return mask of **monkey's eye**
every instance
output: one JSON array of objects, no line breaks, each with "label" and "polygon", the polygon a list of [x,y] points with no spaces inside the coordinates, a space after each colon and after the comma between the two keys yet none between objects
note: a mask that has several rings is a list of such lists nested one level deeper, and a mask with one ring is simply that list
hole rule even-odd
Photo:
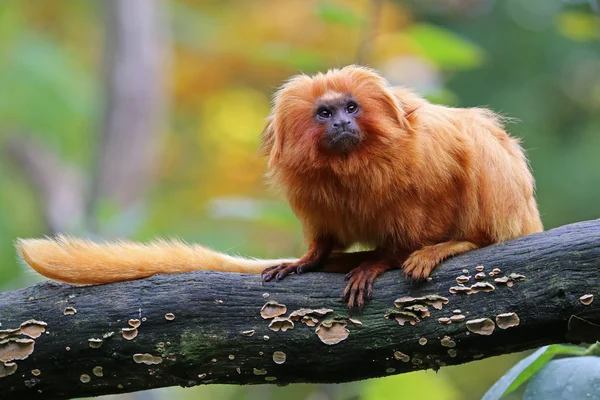
[{"label": "monkey's eye", "polygon": [[317,111],[317,115],[322,118],[326,119],[330,117],[331,117],[331,112],[325,108],[321,108]]},{"label": "monkey's eye", "polygon": [[358,109],[357,103],[351,102],[346,106],[346,112],[350,114],[351,114],[355,113]]}]

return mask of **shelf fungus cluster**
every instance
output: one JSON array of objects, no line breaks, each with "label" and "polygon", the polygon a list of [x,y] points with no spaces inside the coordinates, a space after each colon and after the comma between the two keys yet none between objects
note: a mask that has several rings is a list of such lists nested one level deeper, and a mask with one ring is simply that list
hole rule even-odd
[{"label": "shelf fungus cluster", "polygon": [[517,314],[513,312],[506,312],[508,313],[503,313],[496,316],[495,321],[489,318],[480,318],[467,321],[466,326],[470,332],[481,335],[491,335],[494,331],[496,326],[501,329],[506,329],[518,326],[520,322],[520,320]]},{"label": "shelf fungus cluster", "polygon": [[287,307],[273,300],[269,300],[262,308],[260,312],[263,319],[270,320],[269,327],[271,330],[285,332],[295,327],[295,322],[299,322],[309,327],[316,327],[315,332],[321,341],[328,345],[333,345],[339,343],[347,338],[350,332],[347,328],[348,321],[358,327],[362,325],[360,321],[350,318],[319,320],[334,312],[332,309],[324,308],[311,309],[309,308],[303,308],[293,311],[287,316],[283,315],[287,313]]},{"label": "shelf fungus cluster", "polygon": [[428,296],[416,297],[401,297],[395,300],[394,304],[399,310],[391,311],[385,314],[385,319],[395,319],[403,327],[407,322],[414,326],[421,321],[421,319],[430,317],[431,313],[430,314],[429,306],[433,307],[434,309],[441,310],[443,306],[448,303],[448,299],[442,296],[436,295],[426,295]]},{"label": "shelf fungus cluster", "polygon": [[525,279],[525,276],[520,274],[514,273],[512,273],[507,276],[502,277],[493,279],[495,280],[493,281],[498,284],[506,284],[506,286],[511,287],[517,282]]},{"label": "shelf fungus cluster", "polygon": [[46,330],[47,325],[44,321],[29,320],[20,324],[18,328],[0,330],[0,378],[14,374],[17,370],[18,366],[16,361],[25,360],[33,353],[35,344],[35,339],[39,338]]},{"label": "shelf fungus cluster", "polygon": [[458,323],[462,322],[466,319],[465,315],[463,315],[460,309],[455,309],[450,317],[444,317],[438,318],[438,322],[442,324],[447,324]]},{"label": "shelf fungus cluster", "polygon": [[[474,278],[476,282],[471,286],[466,285],[470,280],[472,278],[468,269],[463,269],[462,274],[456,277],[457,286],[450,287],[449,292],[453,294],[465,294],[469,295],[481,292],[491,292],[496,289],[494,285],[488,282],[484,282],[486,276],[483,265],[479,265],[475,268],[476,272]],[[498,277],[493,280],[497,284],[504,284],[510,287],[516,282],[525,279],[525,276],[516,273],[512,273],[506,276],[496,277],[502,274],[502,272],[499,268],[495,268],[488,274],[490,278]]]}]

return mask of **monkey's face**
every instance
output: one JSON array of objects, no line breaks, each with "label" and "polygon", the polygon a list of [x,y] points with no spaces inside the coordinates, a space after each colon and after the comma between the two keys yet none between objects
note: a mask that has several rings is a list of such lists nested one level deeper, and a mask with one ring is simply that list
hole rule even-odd
[{"label": "monkey's face", "polygon": [[324,74],[317,74],[313,76],[301,75],[293,77],[275,94],[273,108],[262,136],[262,152],[269,155],[269,167],[279,165],[293,166],[300,171],[304,171],[308,168],[327,168],[343,171],[355,171],[365,164],[365,158],[374,159],[384,157],[388,160],[392,142],[398,148],[403,137],[407,136],[405,127],[407,123],[399,101],[389,89],[389,83],[375,72],[367,68],[356,66],[350,66],[340,69],[333,69]]},{"label": "monkey's face", "polygon": [[324,98],[320,99],[317,105],[314,118],[317,124],[321,125],[323,129],[323,134],[320,141],[321,146],[332,151],[348,153],[352,150],[361,142],[362,134],[357,119],[361,115],[361,110],[357,102],[351,96],[342,96],[330,99]]}]

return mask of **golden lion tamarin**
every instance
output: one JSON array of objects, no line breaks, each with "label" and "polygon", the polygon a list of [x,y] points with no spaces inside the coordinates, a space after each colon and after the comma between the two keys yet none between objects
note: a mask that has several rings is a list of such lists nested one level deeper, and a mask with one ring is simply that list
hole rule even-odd
[{"label": "golden lion tamarin", "polygon": [[[349,308],[360,307],[371,297],[375,278],[387,269],[402,268],[407,278],[420,279],[428,277],[435,266],[445,259],[474,249],[543,230],[534,196],[534,182],[519,141],[505,132],[498,116],[488,110],[479,108],[451,108],[432,104],[407,89],[392,86],[373,70],[358,66],[348,66],[312,76],[301,75],[291,78],[275,95],[273,108],[262,136],[262,150],[269,159],[269,178],[274,187],[283,190],[293,210],[302,223],[309,250],[300,260],[249,260],[231,257],[199,246],[191,246],[175,241],[160,241],[145,245],[127,242],[100,245],[84,240],[68,238],[18,240],[17,247],[23,259],[40,273],[54,279],[76,283],[101,283],[140,278],[159,273],[173,273],[202,269],[262,274],[264,280],[281,279],[292,273],[300,274],[328,264],[332,253],[342,251],[355,244],[363,244],[374,249],[361,258],[347,276],[349,282],[344,292]],[[352,253],[344,256],[351,265]]]}]

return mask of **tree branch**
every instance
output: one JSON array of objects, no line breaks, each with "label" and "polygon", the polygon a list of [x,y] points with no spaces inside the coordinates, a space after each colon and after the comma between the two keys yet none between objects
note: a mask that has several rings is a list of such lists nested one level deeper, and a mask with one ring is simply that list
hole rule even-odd
[{"label": "tree branch", "polygon": [[81,172],[74,166],[66,164],[53,152],[31,137],[15,137],[7,142],[6,149],[2,154],[27,176],[34,185],[39,194],[38,198],[44,200],[40,202],[50,232],[62,232],[77,229],[83,223],[85,212],[85,183]]},{"label": "tree branch", "polygon": [[[106,8],[105,27],[106,98],[100,136],[100,152],[96,167],[89,207],[90,217],[99,203],[107,200],[121,209],[125,209],[140,202],[146,194],[154,179],[157,158],[165,132],[167,100],[166,96],[168,60],[170,51],[170,38],[165,15],[166,9],[162,0],[133,0],[127,1],[109,0],[102,5]],[[90,225],[94,225],[96,221],[91,217]]]},{"label": "tree branch", "polygon": [[[481,358],[525,350],[552,343],[600,339],[600,300],[585,306],[579,298],[587,293],[596,294],[600,283],[600,220],[574,224],[471,252],[448,261],[435,270],[431,281],[418,284],[405,281],[400,270],[387,273],[376,281],[374,299],[362,312],[352,316],[362,322],[362,326],[353,326],[341,297],[345,282],[341,274],[312,273],[289,277],[281,282],[262,283],[258,276],[207,272],[155,276],[148,279],[97,286],[78,287],[47,281],[25,289],[0,294],[0,318],[3,330],[21,328],[16,331],[0,333],[0,359],[6,363],[0,371],[3,394],[15,397],[56,399],[128,392],[166,386],[223,383],[243,384],[313,382],[344,382],[468,362]],[[302,308],[325,308],[334,310],[323,318],[314,314],[304,321],[337,319],[338,323],[321,325],[320,333],[344,335],[347,328],[350,335],[338,344],[326,345],[315,332],[316,328],[296,320],[293,329],[275,332],[268,327],[270,321],[261,317],[261,308],[269,299],[287,306],[286,316]],[[394,318],[398,316],[394,301],[401,296],[419,296],[440,295],[450,299],[441,310],[434,308],[430,299],[415,300],[428,307],[429,317],[418,307],[411,311],[421,315],[419,324],[399,326]],[[457,285],[455,279],[467,268],[471,277],[467,285],[474,285],[477,265],[484,265],[485,281],[496,287],[494,291],[469,294],[450,294],[449,288]],[[520,324],[501,330],[498,323],[491,335],[481,335],[468,321],[480,318],[495,320],[497,315],[514,312],[519,316]],[[141,322],[134,339],[126,340],[121,332],[131,318]],[[437,319],[451,317],[458,308],[466,321],[442,324]],[[515,279],[512,286],[494,281],[512,273],[523,275],[525,280]],[[33,319],[45,323],[46,332],[35,338],[43,324],[28,321]],[[503,271],[494,277],[488,275],[497,267]],[[391,312],[392,319],[383,316]]]}]

